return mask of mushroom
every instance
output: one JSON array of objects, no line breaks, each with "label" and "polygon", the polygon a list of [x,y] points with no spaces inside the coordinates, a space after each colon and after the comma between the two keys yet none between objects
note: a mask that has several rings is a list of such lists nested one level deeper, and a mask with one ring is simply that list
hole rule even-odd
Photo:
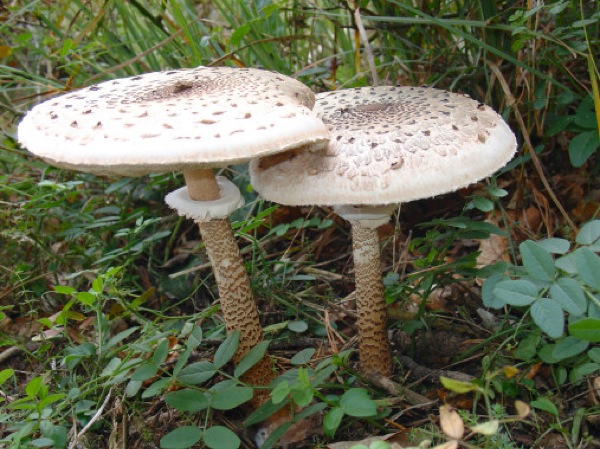
[{"label": "mushroom", "polygon": [[391,375],[392,366],[388,339],[386,333],[386,306],[380,268],[380,253],[376,228],[387,222],[399,203],[433,196],[455,190],[488,176],[510,160],[516,149],[515,136],[500,116],[490,108],[464,95],[426,87],[396,87],[384,86],[342,90],[317,95],[315,110],[331,130],[330,144],[324,149],[299,149],[251,161],[250,168],[252,186],[267,200],[288,205],[333,205],[336,212],[352,224],[359,340],[359,361],[361,371],[367,374],[375,372],[385,376]]},{"label": "mushroom", "polygon": [[[238,188],[224,177],[215,178],[213,168],[245,162],[256,157],[294,148],[303,144],[325,142],[328,135],[327,127],[311,111],[314,104],[314,93],[298,81],[274,72],[252,69],[198,67],[194,69],[170,70],[108,81],[66,94],[37,105],[25,116],[18,128],[19,142],[48,163],[61,167],[103,175],[141,176],[150,173],[183,171],[187,186],[168,195],[166,201],[181,214],[197,221],[214,271],[227,330],[239,329],[240,344],[233,361],[239,362],[249,350],[262,340],[262,330],[247,274],[227,218],[230,213],[244,204]],[[275,377],[267,356],[244,376],[249,383],[266,385]]]}]

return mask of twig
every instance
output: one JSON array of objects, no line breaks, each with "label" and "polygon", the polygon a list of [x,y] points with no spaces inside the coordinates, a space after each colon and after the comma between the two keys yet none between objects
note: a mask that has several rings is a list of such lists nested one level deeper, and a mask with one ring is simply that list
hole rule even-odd
[{"label": "twig", "polygon": [[356,8],[354,12],[354,16],[355,20],[359,33],[361,39],[365,48],[367,59],[371,73],[372,77],[372,82],[373,86],[378,86],[379,84],[373,53],[370,45],[366,31],[363,25],[360,13],[360,9]]},{"label": "twig", "polygon": [[507,100],[508,106],[512,108],[514,114],[522,133],[528,150],[535,168],[545,189],[565,220],[572,229],[577,232],[578,228],[571,219],[550,186],[544,173],[539,159],[532,144],[525,124],[522,116],[517,106],[517,103],[509,88],[508,84],[499,68],[495,63],[488,61],[488,64],[501,85]]},{"label": "twig", "polygon": [[73,440],[69,446],[69,449],[75,449],[80,438],[82,436],[93,426],[93,424],[99,420],[102,414],[104,409],[108,403],[111,397],[112,389],[110,389],[108,393],[101,406],[93,416],[89,422],[84,426],[78,434],[75,434]]},{"label": "twig", "polygon": [[437,400],[431,400],[428,398],[393,381],[387,377],[375,373],[370,375],[366,378],[373,384],[383,389],[390,394],[400,397],[411,405],[422,407],[430,407],[437,403]]}]

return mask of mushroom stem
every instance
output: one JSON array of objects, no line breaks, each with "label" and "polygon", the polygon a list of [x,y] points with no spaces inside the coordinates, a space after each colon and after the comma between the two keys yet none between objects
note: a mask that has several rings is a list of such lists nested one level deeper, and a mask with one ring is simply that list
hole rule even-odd
[{"label": "mushroom stem", "polygon": [[219,189],[213,169],[209,168],[210,169],[193,169],[183,170],[183,173],[190,198],[197,201],[208,201],[220,198]]},{"label": "mushroom stem", "polygon": [[352,227],[355,273],[357,313],[357,323],[359,339],[359,354],[360,370],[364,373],[376,372],[388,378],[392,372],[392,365],[389,342],[386,331],[387,314],[384,293],[384,287],[381,277],[381,268],[379,244],[377,229],[369,226],[365,226],[359,221],[351,221]]},{"label": "mushroom stem", "polygon": [[[238,363],[251,349],[263,340],[263,334],[255,301],[254,301],[250,283],[239,249],[228,220],[225,218],[221,219],[196,220],[210,260],[212,265],[219,293],[221,308],[228,333],[236,329],[240,331],[239,347],[233,358],[234,363]],[[212,169],[184,171],[189,196],[195,201],[208,203],[220,198],[219,188]],[[262,359],[242,376],[243,380],[251,385],[268,385],[275,377],[268,353]],[[268,390],[257,390],[250,404],[257,407],[268,399]],[[212,189],[213,183],[217,190],[216,196],[208,199],[209,194],[203,189]]]}]

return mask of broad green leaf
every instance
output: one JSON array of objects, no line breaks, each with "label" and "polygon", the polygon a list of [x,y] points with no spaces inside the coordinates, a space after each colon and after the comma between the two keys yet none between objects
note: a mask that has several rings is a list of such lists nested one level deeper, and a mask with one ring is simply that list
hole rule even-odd
[{"label": "broad green leaf", "polygon": [[573,357],[584,352],[589,346],[589,342],[582,340],[572,336],[569,336],[557,343],[553,351],[554,358],[560,361],[568,358]]},{"label": "broad green leaf", "polygon": [[495,274],[486,279],[482,288],[482,298],[484,306],[495,309],[500,309],[506,305],[504,301],[495,295],[494,290],[497,284],[503,281],[508,280],[507,276],[503,274]]},{"label": "broad green leaf", "polygon": [[522,257],[523,265],[532,277],[545,281],[549,281],[553,279],[556,271],[554,260],[548,251],[546,251],[543,247],[532,241],[529,240],[522,243],[519,247]]},{"label": "broad green leaf", "polygon": [[591,374],[597,373],[600,369],[600,364],[596,363],[584,363],[586,364],[579,365],[575,367],[570,371],[569,376],[569,381],[575,384],[579,382],[582,378]]},{"label": "broad green leaf", "polygon": [[160,445],[161,449],[186,449],[191,447],[199,441],[201,440],[203,433],[199,427],[195,426],[183,426],[172,431],[165,435],[160,441]]},{"label": "broad green leaf", "polygon": [[138,381],[145,381],[156,375],[158,370],[158,366],[151,362],[147,362],[140,366],[136,368],[136,369],[131,376],[131,380]]},{"label": "broad green leaf", "polygon": [[103,282],[102,277],[98,276],[92,282],[92,290],[98,294],[103,292],[104,286]]},{"label": "broad green leaf", "polygon": [[559,269],[573,275],[577,273],[577,267],[575,261],[574,253],[569,253],[555,260],[555,266]]},{"label": "broad green leaf", "polygon": [[494,294],[506,304],[517,306],[526,306],[532,304],[537,299],[538,289],[532,282],[525,280],[505,280],[498,283],[493,290]]},{"label": "broad green leaf", "polygon": [[377,407],[375,402],[370,398],[367,390],[362,388],[352,388],[343,394],[340,400],[340,406],[344,411],[345,414],[356,417],[369,417],[377,414]]},{"label": "broad green leaf", "polygon": [[291,391],[289,384],[287,380],[283,380],[277,384],[275,388],[271,392],[272,400],[274,404],[278,404],[287,398]]},{"label": "broad green leaf", "polygon": [[294,385],[291,390],[291,396],[293,401],[297,406],[301,408],[306,406],[311,403],[314,397],[314,389],[310,385],[306,386]]},{"label": "broad green leaf", "polygon": [[566,254],[568,251],[571,245],[569,241],[564,239],[558,238],[547,238],[536,243],[543,249],[552,254]]},{"label": "broad green leaf", "polygon": [[582,340],[594,343],[600,342],[600,319],[594,318],[584,318],[579,320],[568,325],[569,334]]},{"label": "broad green leaf", "polygon": [[201,343],[203,338],[203,333],[202,328],[198,326],[194,326],[194,327],[188,338],[187,345],[188,348],[194,349],[198,347]]},{"label": "broad green leaf", "polygon": [[139,329],[139,326],[133,326],[117,334],[110,338],[104,346],[105,350],[113,347],[128,337]]},{"label": "broad green leaf", "polygon": [[132,397],[138,394],[143,384],[143,381],[131,380],[127,383],[127,385],[125,389],[125,393],[127,397]]},{"label": "broad green leaf", "polygon": [[600,145],[600,138],[597,130],[592,130],[588,131],[584,131],[578,134],[569,141],[569,156],[571,164],[575,167],[581,167]]},{"label": "broad green leaf", "polygon": [[43,378],[40,376],[31,379],[27,384],[25,388],[25,391],[28,397],[34,397],[38,395],[44,384],[43,382]]},{"label": "broad green leaf", "polygon": [[515,358],[526,361],[533,359],[537,353],[537,347],[541,339],[541,333],[533,331],[527,334],[523,340],[519,343],[513,354]]},{"label": "broad green leaf", "polygon": [[469,392],[474,392],[480,389],[476,384],[470,382],[460,381],[441,376],[439,381],[442,383],[443,387],[447,389],[456,393],[463,394]]},{"label": "broad green leaf", "polygon": [[228,335],[218,348],[215,354],[213,362],[215,369],[218,369],[225,365],[228,361],[229,362],[237,350],[239,343],[240,332],[236,330],[228,334]]},{"label": "broad green leaf", "polygon": [[552,400],[545,397],[541,397],[536,400],[530,402],[530,406],[537,409],[550,413],[554,416],[558,416],[558,410],[556,406]]},{"label": "broad green leaf", "polygon": [[588,351],[588,356],[592,362],[600,363],[600,348],[598,347],[594,347]]},{"label": "broad green leaf", "polygon": [[538,352],[538,355],[543,362],[550,365],[558,363],[558,360],[554,357],[553,352],[556,346],[556,344],[546,344],[542,346]]},{"label": "broad green leaf", "polygon": [[163,377],[165,378],[161,378],[147,387],[143,392],[141,396],[144,399],[151,398],[156,396],[162,393],[171,383],[172,379],[168,377]]},{"label": "broad green leaf", "polygon": [[214,365],[210,362],[202,361],[204,362],[199,362],[193,363],[182,369],[176,376],[178,381],[184,384],[196,385],[205,382],[215,375],[216,371]]},{"label": "broad green leaf", "polygon": [[298,320],[294,321],[289,321],[288,326],[289,330],[294,331],[292,332],[300,333],[304,332],[308,329],[308,325],[305,321],[301,320]]},{"label": "broad green leaf", "polygon": [[234,377],[239,377],[242,375],[255,365],[259,361],[263,358],[268,348],[270,341],[262,341],[250,350],[239,363],[235,366],[234,373]]},{"label": "broad green leaf", "polygon": [[530,311],[532,318],[539,328],[549,336],[553,338],[558,338],[562,336],[564,332],[564,317],[562,308],[558,302],[551,298],[541,298],[532,305]]},{"label": "broad green leaf", "polygon": [[0,385],[4,384],[9,378],[13,376],[14,372],[14,370],[9,368],[1,371],[0,372]]},{"label": "broad green leaf", "polygon": [[54,288],[55,292],[60,293],[58,294],[70,295],[72,294],[76,291],[75,288],[68,286],[55,286]]},{"label": "broad green leaf", "polygon": [[162,339],[156,348],[153,354],[153,360],[155,365],[160,366],[166,359],[168,355],[169,349],[169,339]]},{"label": "broad green leaf", "polygon": [[583,315],[587,308],[587,303],[584,292],[578,282],[570,278],[561,277],[554,283],[550,287],[549,292],[551,297],[556,300],[565,311],[577,316],[578,315]]},{"label": "broad green leaf", "polygon": [[204,410],[208,407],[209,403],[205,393],[201,391],[192,389],[182,389],[177,391],[169,392],[165,397],[165,402],[170,406],[180,411],[190,412],[194,413],[199,411]]},{"label": "broad green leaf", "polygon": [[291,364],[296,365],[301,365],[309,363],[316,350],[315,348],[307,348],[303,350],[294,355],[290,360]]},{"label": "broad green leaf", "polygon": [[231,410],[248,401],[253,398],[253,389],[250,387],[232,387],[223,390],[219,390],[213,394],[210,403],[211,407],[220,410]]},{"label": "broad green leaf", "polygon": [[580,247],[573,254],[575,258],[575,262],[577,267],[578,277],[589,286],[597,290],[600,290],[600,257],[587,247]]},{"label": "broad green leaf", "polygon": [[221,426],[213,426],[207,429],[206,429],[202,437],[205,444],[212,449],[237,449],[240,445],[241,442],[237,435],[228,428]]},{"label": "broad green leaf", "polygon": [[597,243],[600,239],[600,220],[593,220],[583,225],[578,233],[576,238],[576,242],[582,245],[591,245]]},{"label": "broad green leaf", "polygon": [[323,419],[323,428],[325,435],[331,438],[334,437],[335,433],[339,426],[344,415],[344,410],[340,407],[333,407],[326,413]]},{"label": "broad green leaf", "polygon": [[294,417],[296,422],[300,421],[316,413],[318,413],[328,408],[328,404],[321,402],[317,402],[304,409],[298,413]]},{"label": "broad green leaf", "polygon": [[78,292],[76,295],[77,300],[83,304],[88,306],[92,306],[95,302],[97,298],[96,295],[93,294],[89,292]]}]

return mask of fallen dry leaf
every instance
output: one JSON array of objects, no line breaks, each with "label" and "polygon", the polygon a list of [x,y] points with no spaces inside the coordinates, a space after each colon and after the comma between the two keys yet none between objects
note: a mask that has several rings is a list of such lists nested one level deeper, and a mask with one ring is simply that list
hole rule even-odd
[{"label": "fallen dry leaf", "polygon": [[444,434],[453,439],[457,440],[461,439],[464,435],[465,428],[464,427],[464,423],[462,419],[456,410],[449,406],[445,405],[440,407],[440,425]]}]

